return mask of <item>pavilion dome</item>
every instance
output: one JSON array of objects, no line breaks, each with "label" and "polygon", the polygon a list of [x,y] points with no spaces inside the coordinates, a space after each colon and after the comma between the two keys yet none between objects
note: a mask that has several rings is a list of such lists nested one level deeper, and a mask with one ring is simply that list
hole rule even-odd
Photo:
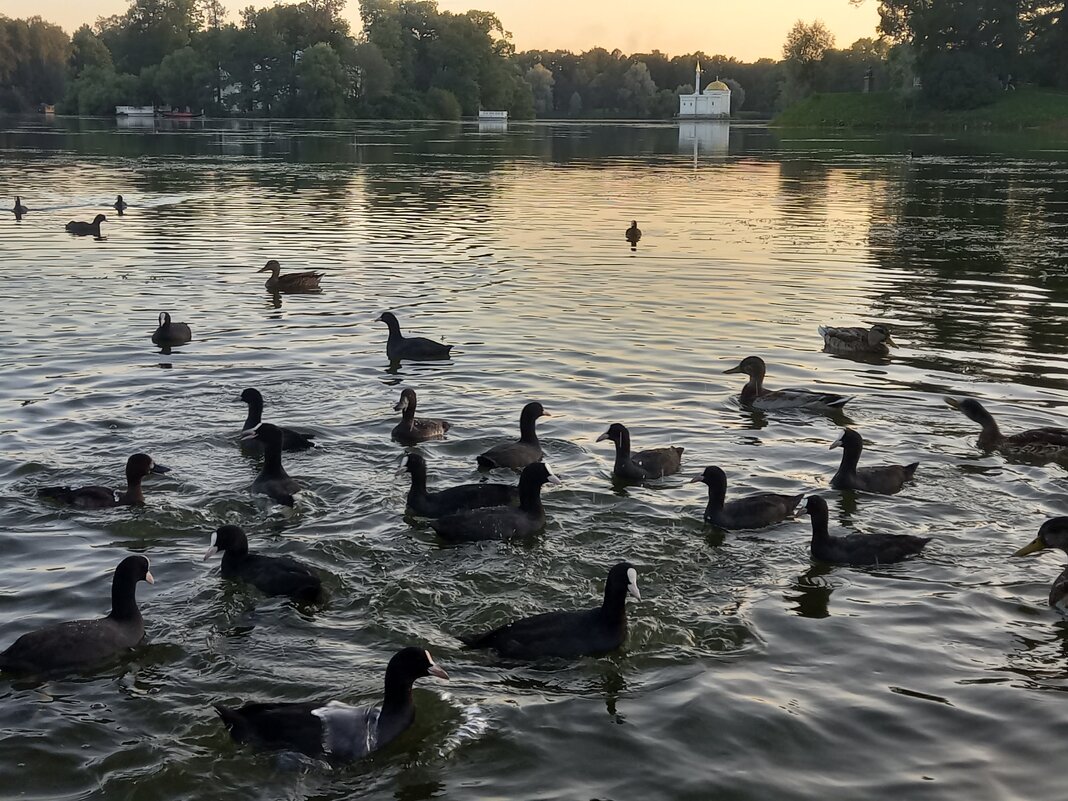
[{"label": "pavilion dome", "polygon": [[730,91],[730,87],[718,79],[710,84],[703,90],[707,93],[717,91]]}]

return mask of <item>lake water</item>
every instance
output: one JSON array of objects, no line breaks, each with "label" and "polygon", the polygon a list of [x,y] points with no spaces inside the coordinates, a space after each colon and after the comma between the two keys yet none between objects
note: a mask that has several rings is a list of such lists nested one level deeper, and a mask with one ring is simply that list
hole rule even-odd
[{"label": "lake water", "polygon": [[[112,120],[7,119],[0,126],[0,183],[8,207],[18,193],[32,212],[0,221],[3,306],[0,333],[0,647],[37,625],[107,613],[111,569],[128,552],[149,554],[157,584],[137,589],[149,635],[131,659],[89,675],[42,682],[0,679],[0,797],[36,799],[693,799],[1031,799],[1063,796],[1058,766],[1068,725],[1068,626],[1045,605],[1048,587],[1063,565],[1057,555],[1007,559],[1068,503],[1064,469],[1014,464],[976,450],[977,427],[942,403],[944,394],[981,396],[1007,431],[1065,423],[1068,377],[1068,146],[1062,141],[1020,136],[958,138],[796,134],[784,137],[761,127],[512,123],[506,131],[424,124],[205,123],[117,130]],[[421,522],[405,520],[392,407],[404,386],[419,391],[420,413],[453,422],[448,440],[424,445],[433,485],[475,481],[474,455],[516,433],[519,408],[536,399],[552,414],[538,426],[561,487],[546,490],[547,530],[539,542],[444,548]],[[418,721],[408,735],[373,760],[333,770],[250,751],[232,744],[209,704],[247,700],[379,700],[385,660],[405,644],[425,645],[453,678],[417,684]],[[826,492],[834,531],[900,531],[934,537],[923,557],[880,569],[814,566],[806,518],[757,533],[721,534],[701,524],[705,487],[685,482],[709,463],[725,467],[731,495],[760,490]],[[523,614],[598,604],[607,567],[623,558],[637,565],[643,600],[631,603],[626,649],[608,658],[520,667],[460,647],[456,637]],[[242,524],[256,550],[306,559],[326,574],[330,603],[312,611],[220,581],[218,564],[199,560],[221,522]],[[306,490],[293,511],[247,494],[258,465],[234,444],[246,411],[236,398],[249,385],[264,391],[268,419],[317,431],[322,448],[285,459]],[[796,412],[753,414],[737,405],[740,377],[721,373],[751,353],[766,358],[769,386],[807,386],[854,394],[844,420]],[[845,421],[867,438],[866,462],[922,462],[915,481],[898,496],[845,499],[827,487],[841,453],[827,450]],[[146,480],[147,507],[83,513],[37,500],[40,484],[120,482],[127,455],[147,451],[173,472]],[[685,445],[683,474],[646,488],[612,489],[611,448],[594,440],[614,421],[629,425],[636,446]],[[899,348],[868,364],[822,353],[818,324],[892,323]],[[379,312],[394,310],[407,330],[455,343],[453,361],[388,369]],[[287,270],[324,270],[322,294],[272,297],[255,271],[273,257]],[[148,341],[160,310],[192,325],[193,343],[164,355]],[[65,235],[64,223],[109,212],[103,241]],[[622,234],[634,218],[645,234],[633,253]],[[118,192],[132,205],[121,219],[108,208]]]}]

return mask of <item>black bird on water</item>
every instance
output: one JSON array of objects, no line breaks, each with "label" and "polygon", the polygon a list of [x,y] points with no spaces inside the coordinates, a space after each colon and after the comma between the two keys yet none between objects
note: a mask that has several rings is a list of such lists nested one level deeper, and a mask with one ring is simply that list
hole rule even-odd
[{"label": "black bird on water", "polygon": [[86,236],[90,235],[101,238],[101,223],[106,221],[106,216],[102,214],[98,214],[91,223],[82,221],[70,221],[65,226],[65,230],[73,235],[82,236]]},{"label": "black bird on water", "polygon": [[642,233],[638,226],[636,221],[632,221],[631,225],[627,230],[625,235],[627,240],[630,244],[632,250],[635,250],[638,243],[642,237]]}]

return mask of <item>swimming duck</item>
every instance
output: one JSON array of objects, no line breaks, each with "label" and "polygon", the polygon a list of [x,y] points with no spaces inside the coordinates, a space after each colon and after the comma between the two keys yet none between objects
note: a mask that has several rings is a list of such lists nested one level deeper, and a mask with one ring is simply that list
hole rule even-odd
[{"label": "swimming duck", "polygon": [[839,537],[830,535],[828,530],[829,514],[826,501],[818,496],[810,496],[801,514],[810,514],[812,526],[811,552],[814,559],[825,562],[850,565],[876,565],[897,562],[922,551],[931,538],[912,535],[899,535],[883,533],[851,534]]},{"label": "swimming duck", "polygon": [[774,525],[793,515],[804,494],[788,495],[772,493],[759,493],[725,502],[727,480],[723,469],[710,465],[699,475],[692,478],[690,483],[704,483],[708,488],[708,501],[704,515],[705,521],[724,530],[753,529]]},{"label": "swimming duck", "polygon": [[431,526],[439,536],[446,540],[455,542],[466,541],[503,540],[523,538],[536,534],[544,528],[545,514],[541,499],[541,490],[545,483],[560,484],[559,480],[544,463],[538,462],[525,467],[520,477],[518,490],[520,499],[519,507],[505,506],[486,507],[457,512],[431,521]]},{"label": "swimming duck", "polygon": [[24,673],[39,673],[90,668],[133,648],[144,638],[144,622],[136,602],[135,590],[138,582],[154,583],[148,558],[137,555],[125,557],[114,570],[112,584],[112,605],[109,614],[103,618],[59,623],[26,633],[0,654],[0,670]]},{"label": "swimming duck", "polygon": [[416,419],[417,397],[415,391],[409,387],[402,391],[399,401],[394,405],[394,410],[402,412],[402,420],[392,430],[392,438],[404,445],[410,445],[427,440],[443,438],[450,428],[450,424],[446,420],[428,418]]},{"label": "swimming duck", "polygon": [[614,423],[601,435],[597,438],[597,442],[608,440],[615,444],[616,451],[613,474],[617,478],[624,481],[638,482],[647,479],[653,479],[677,473],[681,467],[681,458],[684,451],[684,447],[672,446],[644,450],[637,453],[631,453],[630,433],[622,424]]},{"label": "swimming duck", "polygon": [[427,491],[427,471],[425,458],[417,453],[408,453],[403,458],[397,474],[409,473],[411,477],[411,486],[407,495],[406,508],[409,513],[423,517],[436,518],[475,508],[515,505],[519,504],[519,490],[517,486],[495,483],[484,483],[460,485],[433,492]]},{"label": "swimming duck", "polygon": [[742,404],[765,410],[792,408],[820,409],[824,410],[842,408],[851,398],[831,393],[823,393],[800,389],[769,390],[762,386],[767,367],[761,357],[751,356],[746,358],[737,366],[724,371],[725,374],[744,373],[749,376],[749,380],[741,392],[740,399]]},{"label": "swimming duck", "polygon": [[1003,435],[993,417],[980,402],[972,398],[956,399],[948,397],[944,400],[950,407],[956,409],[982,427],[977,444],[979,448],[985,451],[998,450],[1011,457],[1035,460],[1042,462],[1057,462],[1068,463],[1068,429],[1056,427],[1047,427],[1029,430],[1009,436]]},{"label": "swimming duck", "polygon": [[846,428],[842,434],[829,448],[833,449],[839,447],[843,449],[842,459],[838,470],[832,479],[831,487],[841,490],[856,490],[884,494],[894,494],[901,490],[904,484],[912,478],[919,463],[912,463],[908,465],[886,465],[858,468],[859,459],[863,449],[863,440],[859,432]]},{"label": "swimming duck", "polygon": [[152,473],[161,474],[169,472],[169,468],[155,463],[148,454],[139,453],[128,457],[125,469],[127,486],[124,492],[101,486],[91,486],[72,488],[68,486],[46,487],[38,490],[38,495],[46,499],[86,509],[100,509],[126,505],[135,506],[144,505],[145,500],[142,488],[142,479]]},{"label": "swimming duck", "polygon": [[[1060,549],[1068,555],[1068,517],[1061,516],[1049,519],[1043,523],[1039,530],[1037,537],[1030,543],[1014,553],[1014,557],[1026,556],[1048,548]],[[1066,567],[1052,585],[1048,599],[1049,606],[1064,611],[1068,611],[1068,567]]]},{"label": "swimming duck", "polygon": [[411,726],[416,716],[412,692],[413,683],[419,678],[433,676],[445,680],[449,678],[445,670],[436,664],[428,651],[417,647],[408,647],[399,651],[390,659],[385,672],[384,698],[381,707],[353,706],[334,700],[321,703],[254,703],[235,708],[213,704],[234,741],[262,748],[295,751],[314,757],[319,756],[340,761],[355,760],[383,748]]},{"label": "swimming duck", "polygon": [[622,562],[612,567],[607,576],[602,606],[587,610],[549,612],[518,620],[484,634],[464,639],[465,647],[473,649],[491,648],[504,657],[523,660],[535,660],[543,658],[574,658],[587,655],[596,656],[614,652],[623,645],[627,634],[626,599],[629,595],[640,601],[641,597],[637,584],[637,572],[630,563]]},{"label": "swimming duck", "polygon": [[250,488],[253,493],[265,494],[280,504],[291,507],[295,505],[294,495],[302,490],[300,485],[287,474],[282,465],[282,431],[277,427],[268,423],[261,423],[251,429],[243,431],[242,440],[256,440],[262,445],[264,453],[264,466]]},{"label": "swimming duck", "polygon": [[887,327],[876,323],[868,329],[861,327],[843,327],[821,326],[817,329],[824,340],[824,351],[843,354],[870,354],[884,356],[888,354],[890,346],[896,346]]},{"label": "swimming duck", "polygon": [[160,347],[171,347],[184,345],[191,341],[191,329],[185,322],[172,323],[170,314],[166,312],[161,312],[158,318],[158,326],[152,335],[151,340],[154,344]]},{"label": "swimming duck", "polygon": [[[252,430],[262,422],[262,416],[264,401],[261,393],[253,388],[247,388],[241,393],[240,400],[248,404],[249,410],[242,431]],[[279,426],[282,436],[282,450],[297,451],[315,447],[314,434],[304,433],[288,428]],[[262,449],[262,443],[255,439],[248,439],[243,442],[243,446]]]},{"label": "swimming duck", "polygon": [[397,362],[403,360],[412,360],[419,361],[449,359],[452,345],[446,345],[424,337],[406,337],[402,335],[398,320],[392,312],[384,312],[375,321],[385,323],[389,330],[386,348],[387,358],[392,362]]},{"label": "swimming duck", "polygon": [[642,233],[638,226],[636,221],[632,221],[631,225],[627,230],[625,235],[627,240],[633,247],[637,245],[642,236]]},{"label": "swimming duck", "polygon": [[20,196],[16,196],[14,205],[12,210],[15,215],[20,216],[24,215],[28,213],[29,209],[22,204]]},{"label": "swimming duck", "polygon": [[271,292],[286,292],[290,293],[315,292],[321,289],[320,282],[325,273],[309,271],[280,275],[280,263],[273,259],[267,262],[257,273],[270,272],[270,276],[265,283],[266,289]]},{"label": "swimming duck", "polygon": [[81,221],[70,221],[65,226],[65,230],[72,234],[82,236],[91,235],[97,237],[101,237],[101,223],[106,221],[106,216],[102,214],[97,214],[92,223]]},{"label": "swimming duck", "polygon": [[239,526],[225,524],[212,534],[209,546],[203,558],[207,560],[219,552],[223,553],[221,569],[222,576],[227,579],[244,581],[270,596],[288,596],[300,601],[315,602],[321,598],[322,591],[321,580],[310,568],[289,557],[273,557],[250,553],[246,534]]},{"label": "swimming duck", "polygon": [[528,465],[541,460],[544,455],[536,431],[536,422],[539,417],[550,415],[539,402],[530,402],[523,407],[520,418],[520,437],[518,441],[498,444],[477,457],[477,464],[480,470],[487,470],[498,468],[521,470]]},{"label": "swimming duck", "polygon": [[113,206],[117,211],[120,215],[128,208],[128,204],[124,200],[121,194],[116,196],[117,198]]}]

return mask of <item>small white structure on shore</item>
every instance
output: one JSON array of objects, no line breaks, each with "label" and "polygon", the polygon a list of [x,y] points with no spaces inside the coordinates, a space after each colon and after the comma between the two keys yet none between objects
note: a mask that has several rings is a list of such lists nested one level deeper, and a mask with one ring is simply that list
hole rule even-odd
[{"label": "small white structure on shore", "polygon": [[155,117],[155,108],[152,106],[132,106],[124,105],[122,106],[116,106],[116,116],[123,117]]},{"label": "small white structure on shore", "polygon": [[478,117],[479,121],[508,122],[508,111],[486,110],[480,110]]},{"label": "small white structure on shore", "polygon": [[709,84],[702,93],[700,84],[701,80],[701,68],[698,62],[695,73],[695,90],[693,94],[682,94],[679,98],[679,108],[678,117],[692,119],[728,119],[730,115],[730,88],[719,79]]}]

